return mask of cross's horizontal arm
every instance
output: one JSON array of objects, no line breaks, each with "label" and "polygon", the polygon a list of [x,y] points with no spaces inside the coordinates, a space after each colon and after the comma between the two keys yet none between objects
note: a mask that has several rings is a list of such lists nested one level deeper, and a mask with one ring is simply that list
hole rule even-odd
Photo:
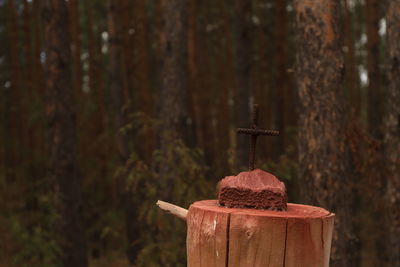
[{"label": "cross's horizontal arm", "polygon": [[261,135],[266,135],[277,136],[279,135],[279,131],[271,130],[256,129],[246,128],[237,128],[237,132],[243,134]]}]

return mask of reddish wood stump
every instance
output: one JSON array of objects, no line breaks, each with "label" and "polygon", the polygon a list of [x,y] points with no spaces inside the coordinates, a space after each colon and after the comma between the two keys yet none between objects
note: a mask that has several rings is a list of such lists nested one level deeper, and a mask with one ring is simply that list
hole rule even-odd
[{"label": "reddish wood stump", "polygon": [[216,200],[203,200],[192,204],[186,217],[188,229],[187,234],[187,254],[189,267],[227,267],[255,267],[259,266],[280,267],[324,267],[329,266],[330,251],[334,218],[334,214],[322,208],[297,204],[288,203],[286,211],[276,211],[219,207]]}]

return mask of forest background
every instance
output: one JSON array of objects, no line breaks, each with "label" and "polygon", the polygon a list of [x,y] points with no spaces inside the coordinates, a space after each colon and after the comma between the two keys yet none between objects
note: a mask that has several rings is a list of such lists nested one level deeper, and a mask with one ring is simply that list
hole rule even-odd
[{"label": "forest background", "polygon": [[222,177],[246,170],[249,139],[236,134],[236,127],[249,127],[253,102],[260,106],[260,128],[280,130],[281,136],[260,138],[257,153],[257,166],[276,175],[287,184],[290,201],[321,206],[337,213],[331,266],[400,266],[400,69],[400,0],[325,0],[317,1],[295,0],[159,0],[0,0],[0,82],[1,86],[0,135],[0,266],[185,266],[185,224],[160,212],[154,204],[158,198],[187,208],[195,200],[216,198],[216,184]]}]

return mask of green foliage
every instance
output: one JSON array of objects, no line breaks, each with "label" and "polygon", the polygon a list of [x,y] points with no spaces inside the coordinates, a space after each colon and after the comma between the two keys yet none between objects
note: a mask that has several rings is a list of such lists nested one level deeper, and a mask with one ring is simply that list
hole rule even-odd
[{"label": "green foliage", "polygon": [[210,180],[206,179],[205,174],[206,169],[202,163],[202,154],[200,150],[187,148],[181,140],[174,140],[168,144],[166,151],[156,150],[153,155],[153,166],[151,168],[138,159],[133,155],[129,161],[134,166],[128,173],[126,183],[126,189],[141,197],[138,201],[139,215],[139,223],[143,230],[140,234],[144,244],[137,260],[137,266],[186,266],[186,248],[185,243],[186,229],[185,224],[174,217],[166,214],[160,211],[155,204],[158,199],[162,199],[186,208],[192,203],[197,200],[212,198],[215,186]]},{"label": "green foliage", "polygon": [[33,218],[24,218],[27,214],[16,215],[9,217],[9,224],[14,241],[19,244],[20,249],[13,255],[13,262],[19,266],[41,267],[52,266],[57,266],[56,261],[56,257],[61,252],[54,238],[52,229],[54,224],[58,217],[50,197],[45,195],[39,197],[38,202],[40,209],[34,216]]}]

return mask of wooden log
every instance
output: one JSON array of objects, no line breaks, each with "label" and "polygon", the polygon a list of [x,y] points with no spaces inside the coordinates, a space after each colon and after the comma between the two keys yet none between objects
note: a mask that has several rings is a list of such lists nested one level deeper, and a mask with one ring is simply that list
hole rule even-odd
[{"label": "wooden log", "polygon": [[193,203],[190,207],[186,218],[188,227],[187,238],[187,254],[189,267],[198,267],[202,266],[213,267],[224,267],[228,266],[235,267],[255,267],[259,266],[282,267],[325,267],[329,266],[329,260],[333,226],[334,214],[321,208],[297,204],[288,203],[287,211],[277,211],[231,208],[218,207],[217,200],[204,200]]}]

